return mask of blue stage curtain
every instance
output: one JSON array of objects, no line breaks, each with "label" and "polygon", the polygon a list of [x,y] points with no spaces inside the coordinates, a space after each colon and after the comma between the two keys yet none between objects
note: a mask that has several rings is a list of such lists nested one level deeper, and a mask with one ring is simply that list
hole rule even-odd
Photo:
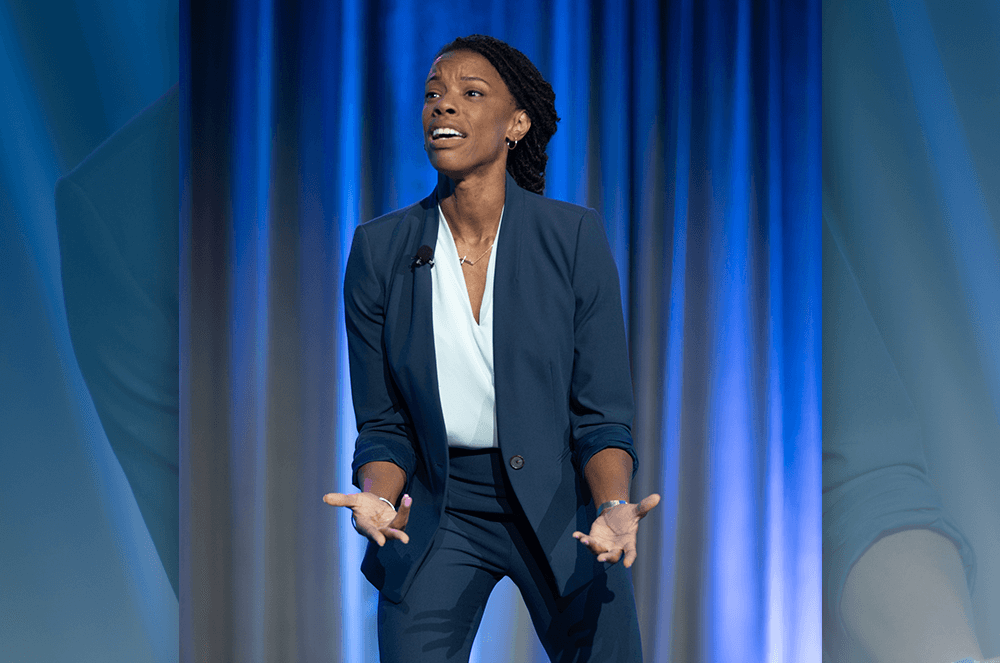
[{"label": "blue stage curtain", "polygon": [[[818,661],[820,657],[820,231],[820,2],[709,1],[389,2],[352,3],[258,0],[182,3],[181,625],[182,660],[376,661],[375,596],[358,569],[364,546],[347,517],[320,502],[326,491],[348,491],[354,438],[341,299],[343,266],[357,224],[426,196],[436,181],[422,148],[420,122],[423,82],[436,50],[456,36],[485,32],[526,52],[554,87],[561,123],[550,145],[546,195],[599,209],[621,276],[637,406],[634,430],[640,465],[633,495],[661,492],[664,503],[643,522],[634,576],[646,661]],[[472,659],[478,661],[545,661],[514,590],[503,583],[492,598]]]}]

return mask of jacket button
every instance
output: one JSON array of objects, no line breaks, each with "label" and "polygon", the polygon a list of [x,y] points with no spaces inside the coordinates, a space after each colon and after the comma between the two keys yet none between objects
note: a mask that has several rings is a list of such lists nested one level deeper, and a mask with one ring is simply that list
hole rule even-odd
[{"label": "jacket button", "polygon": [[524,464],[524,458],[520,455],[515,455],[510,458],[509,464],[514,470],[518,470],[522,468]]}]

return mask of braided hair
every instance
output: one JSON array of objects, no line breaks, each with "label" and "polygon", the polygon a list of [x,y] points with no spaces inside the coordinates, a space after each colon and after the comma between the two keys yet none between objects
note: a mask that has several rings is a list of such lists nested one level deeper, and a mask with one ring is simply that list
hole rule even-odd
[{"label": "braided hair", "polygon": [[527,133],[514,149],[508,152],[506,168],[520,187],[539,194],[543,194],[545,183],[545,170],[547,161],[546,146],[556,130],[558,119],[554,103],[555,94],[551,86],[523,53],[502,41],[489,36],[475,34],[467,37],[460,37],[446,45],[437,53],[437,57],[449,52],[465,50],[474,52],[486,58],[497,71],[512,95],[518,108],[523,109],[531,120],[531,125]]}]

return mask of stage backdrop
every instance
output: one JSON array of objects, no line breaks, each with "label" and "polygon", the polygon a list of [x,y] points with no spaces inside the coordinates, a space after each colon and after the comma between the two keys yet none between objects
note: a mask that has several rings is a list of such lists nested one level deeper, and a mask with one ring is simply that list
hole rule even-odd
[{"label": "stage backdrop", "polygon": [[[546,195],[599,209],[620,271],[637,407],[634,432],[640,464],[633,495],[659,491],[665,500],[642,524],[634,579],[647,661],[820,661],[820,499],[819,344],[820,246],[819,3],[766,1],[538,2],[349,2],[182,2],[181,455],[181,648],[183,661],[376,661],[375,594],[358,571],[364,541],[351,530],[348,514],[323,505],[323,493],[348,490],[355,425],[350,399],[341,296],[344,262],[357,224],[428,195],[436,179],[422,150],[420,115],[424,79],[436,49],[456,36],[482,32],[506,40],[527,54],[555,88],[560,127],[550,146]],[[493,594],[474,654],[475,661],[545,661],[515,590],[505,583]]]}]

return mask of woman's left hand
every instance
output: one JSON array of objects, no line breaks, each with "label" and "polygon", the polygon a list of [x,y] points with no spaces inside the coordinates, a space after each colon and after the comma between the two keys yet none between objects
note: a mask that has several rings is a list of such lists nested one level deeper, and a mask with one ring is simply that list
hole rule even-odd
[{"label": "woman's left hand", "polygon": [[592,524],[589,534],[577,531],[572,536],[589,548],[597,557],[597,561],[615,563],[622,559],[626,568],[630,567],[636,559],[636,539],[639,521],[659,503],[660,495],[653,493],[637,504],[627,504],[609,507],[602,512]]}]

